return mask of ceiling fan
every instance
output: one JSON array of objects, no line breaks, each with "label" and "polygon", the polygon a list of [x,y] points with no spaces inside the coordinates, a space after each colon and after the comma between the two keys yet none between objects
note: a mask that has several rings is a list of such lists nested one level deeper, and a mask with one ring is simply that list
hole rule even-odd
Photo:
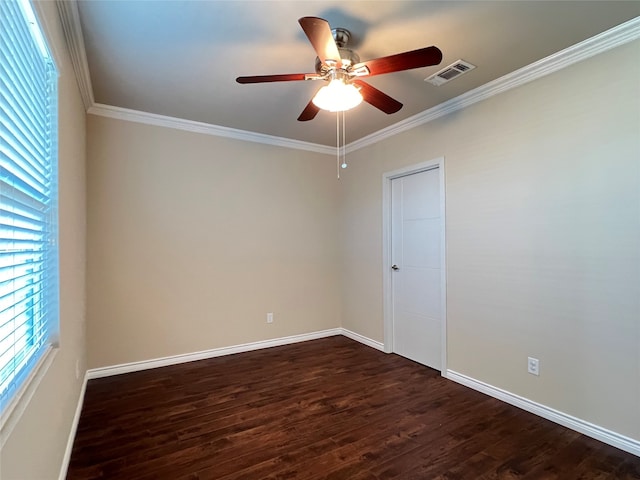
[{"label": "ceiling fan", "polygon": [[351,35],[349,31],[341,28],[331,29],[327,21],[317,17],[303,17],[298,21],[317,54],[315,69],[317,73],[302,73],[237,77],[236,81],[241,84],[311,80],[323,80],[330,83],[322,87],[304,109],[298,118],[299,122],[313,120],[321,108],[330,111],[343,111],[355,107],[363,100],[389,115],[400,110],[404,105],[361,79],[365,77],[436,65],[442,61],[442,53],[437,47],[432,46],[362,62],[354,51],[347,47]]}]

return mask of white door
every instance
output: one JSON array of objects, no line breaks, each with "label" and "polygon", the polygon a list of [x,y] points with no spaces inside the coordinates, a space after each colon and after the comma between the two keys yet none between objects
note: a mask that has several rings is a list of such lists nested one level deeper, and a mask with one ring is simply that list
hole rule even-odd
[{"label": "white door", "polygon": [[439,167],[392,179],[391,190],[391,240],[393,352],[438,370],[441,370],[441,340],[442,318],[441,279],[441,220]]}]

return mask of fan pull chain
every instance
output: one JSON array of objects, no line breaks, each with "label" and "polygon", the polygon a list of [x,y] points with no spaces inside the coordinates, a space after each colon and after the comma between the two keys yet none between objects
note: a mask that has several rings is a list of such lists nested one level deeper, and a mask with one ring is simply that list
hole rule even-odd
[{"label": "fan pull chain", "polygon": [[346,137],[345,116],[345,112],[343,109],[342,114],[342,164],[340,165],[343,169],[347,168],[346,157]]},{"label": "fan pull chain", "polygon": [[[336,112],[336,140],[337,144],[336,151],[336,156],[337,178],[340,179],[340,168],[344,169],[347,168],[346,157],[346,143],[345,110]],[[340,123],[342,123],[342,136],[341,138],[340,131]],[[342,122],[340,122],[340,115],[342,112]]]},{"label": "fan pull chain", "polygon": [[336,151],[336,162],[337,174],[337,178],[340,179],[340,132],[339,117],[340,113],[336,111],[336,140],[337,144]]}]

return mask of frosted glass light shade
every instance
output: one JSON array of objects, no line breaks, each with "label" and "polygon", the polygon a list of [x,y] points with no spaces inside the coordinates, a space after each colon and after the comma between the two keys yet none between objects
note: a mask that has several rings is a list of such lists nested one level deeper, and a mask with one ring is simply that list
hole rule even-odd
[{"label": "frosted glass light shade", "polygon": [[341,79],[332,79],[330,83],[319,90],[312,101],[319,108],[333,112],[344,111],[351,109],[361,103],[363,99],[361,94],[357,88],[352,84],[345,84]]}]

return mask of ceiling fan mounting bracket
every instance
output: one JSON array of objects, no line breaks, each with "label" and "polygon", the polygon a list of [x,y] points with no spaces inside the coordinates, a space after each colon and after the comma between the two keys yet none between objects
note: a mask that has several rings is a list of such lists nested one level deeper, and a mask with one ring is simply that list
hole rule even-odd
[{"label": "ceiling fan mounting bracket", "polygon": [[351,38],[351,34],[349,30],[342,28],[335,28],[330,30],[338,48],[346,48]]}]

